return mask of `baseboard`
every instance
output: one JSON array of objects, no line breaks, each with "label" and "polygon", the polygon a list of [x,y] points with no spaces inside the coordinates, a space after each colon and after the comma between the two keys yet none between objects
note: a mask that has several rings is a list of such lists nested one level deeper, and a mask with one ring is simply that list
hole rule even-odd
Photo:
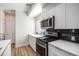
[{"label": "baseboard", "polygon": [[19,47],[28,46],[28,44],[17,44],[19,45],[15,44],[15,47],[18,48]]}]

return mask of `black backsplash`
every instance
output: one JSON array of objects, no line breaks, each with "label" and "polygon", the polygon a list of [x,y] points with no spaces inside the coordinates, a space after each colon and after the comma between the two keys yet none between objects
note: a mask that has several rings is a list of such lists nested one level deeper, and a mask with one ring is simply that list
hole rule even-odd
[{"label": "black backsplash", "polygon": [[[58,32],[59,33],[58,37],[59,35],[59,39],[66,40],[79,43],[79,29],[56,29],[50,28],[45,31],[47,32]],[[73,35],[75,37],[75,41],[72,41],[71,38]]]},{"label": "black backsplash", "polygon": [[59,34],[60,34],[59,38],[65,40],[71,41],[72,29],[59,29]]},{"label": "black backsplash", "polygon": [[[66,40],[79,43],[79,29],[59,29],[60,34],[59,38],[60,36],[60,39]],[[71,40],[71,36],[74,36],[75,37],[75,41],[73,41]]]},{"label": "black backsplash", "polygon": [[47,30],[46,28],[46,32],[57,32],[59,29],[48,28]]}]

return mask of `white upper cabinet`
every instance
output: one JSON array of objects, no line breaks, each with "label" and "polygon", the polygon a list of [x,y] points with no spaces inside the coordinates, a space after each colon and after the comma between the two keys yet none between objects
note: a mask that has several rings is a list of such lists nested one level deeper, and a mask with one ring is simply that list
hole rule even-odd
[{"label": "white upper cabinet", "polygon": [[54,7],[50,6],[52,7],[49,6],[44,8],[43,9],[42,14],[42,18],[45,19],[50,18],[48,17],[53,16],[54,12]]},{"label": "white upper cabinet", "polygon": [[55,22],[55,29],[65,29],[66,28],[65,25],[65,4],[59,4],[61,5],[56,6],[54,10]]},{"label": "white upper cabinet", "polygon": [[55,16],[55,29],[70,29],[79,28],[79,3],[62,3],[64,4],[60,4],[56,5],[55,3],[56,7],[55,5],[54,8],[52,4],[51,7],[49,7],[43,8],[43,11],[40,18],[42,18],[42,20],[43,20],[51,16]]},{"label": "white upper cabinet", "polygon": [[68,3],[70,4],[66,4],[66,28],[72,28],[70,29],[75,28],[79,28],[79,3]]},{"label": "white upper cabinet", "polygon": [[70,29],[79,28],[79,3],[70,3],[66,4],[61,4],[57,6],[56,7],[55,9],[54,7],[54,11],[55,21],[55,29]]}]

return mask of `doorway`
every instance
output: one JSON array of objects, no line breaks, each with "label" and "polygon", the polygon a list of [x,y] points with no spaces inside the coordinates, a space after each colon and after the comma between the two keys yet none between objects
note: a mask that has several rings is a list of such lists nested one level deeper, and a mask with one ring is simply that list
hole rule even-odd
[{"label": "doorway", "polygon": [[11,39],[11,42],[12,44],[15,43],[15,10],[6,10],[5,13],[5,39]]}]

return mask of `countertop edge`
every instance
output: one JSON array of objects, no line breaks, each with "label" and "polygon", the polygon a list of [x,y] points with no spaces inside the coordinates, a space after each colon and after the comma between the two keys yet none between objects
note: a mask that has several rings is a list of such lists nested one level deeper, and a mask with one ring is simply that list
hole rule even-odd
[{"label": "countertop edge", "polygon": [[[4,49],[0,52],[0,56],[2,56],[8,46],[11,42],[11,40],[3,40],[6,41],[7,43],[5,47],[3,48],[1,49]],[[7,42],[7,41],[8,41],[9,42]]]},{"label": "countertop edge", "polygon": [[[79,54],[76,54],[76,53],[71,52],[67,50],[60,47],[54,44],[53,44],[53,42],[50,42],[48,44],[57,47],[58,48],[74,55],[79,56]],[[51,43],[52,43],[52,44]],[[74,44],[74,43],[73,44]]]},{"label": "countertop edge", "polygon": [[27,34],[30,35],[36,38],[43,37],[44,35],[32,34]]}]

